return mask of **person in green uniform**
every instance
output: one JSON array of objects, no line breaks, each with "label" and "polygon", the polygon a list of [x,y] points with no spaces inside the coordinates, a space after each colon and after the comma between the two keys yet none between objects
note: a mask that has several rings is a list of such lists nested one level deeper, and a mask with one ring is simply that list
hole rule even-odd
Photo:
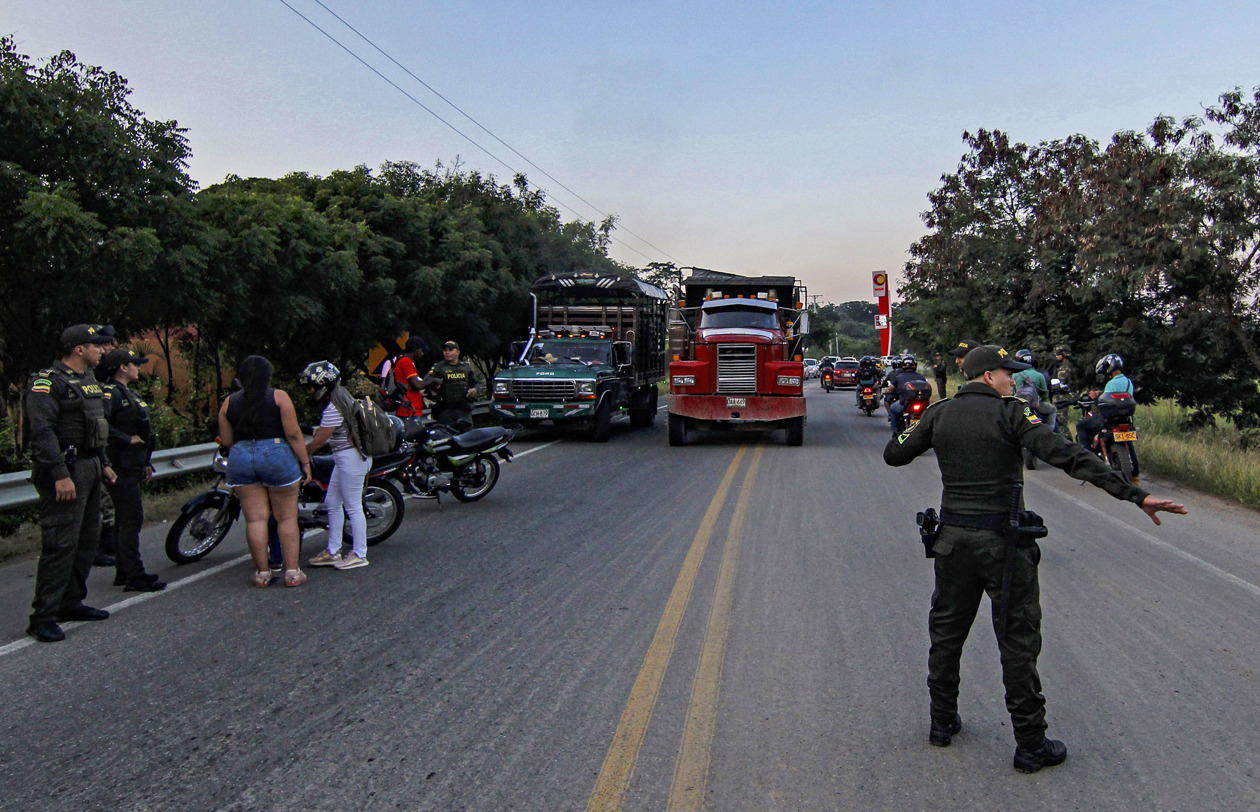
[{"label": "person in green uniform", "polygon": [[27,442],[32,454],[32,481],[39,498],[38,508],[42,548],[36,571],[35,592],[27,634],[42,642],[58,642],[66,637],[58,622],[106,620],[110,613],[82,604],[87,594],[87,579],[99,543],[101,482],[114,482],[115,476],[104,455],[109,426],[104,415],[103,389],[91,371],[102,360],[104,346],[113,341],[96,325],[80,324],[67,328],[61,335],[62,359],[32,375],[23,396],[27,420]]},{"label": "person in green uniform", "polygon": [[460,349],[455,341],[446,341],[443,347],[443,359],[432,367],[421,383],[425,389],[436,389],[436,402],[434,412],[434,418],[438,423],[449,424],[462,419],[469,419],[471,415],[471,400],[477,393],[475,376],[470,365],[460,360]]},{"label": "person in green uniform", "polygon": [[887,465],[905,466],[930,449],[935,452],[943,483],[939,536],[934,543],[935,585],[929,617],[930,650],[928,683],[931,703],[930,744],[947,747],[963,727],[957,706],[961,652],[983,596],[987,593],[992,601],[995,632],[998,638],[1008,708],[1016,741],[1014,767],[1023,773],[1062,763],[1068,754],[1064,743],[1046,737],[1045,702],[1036,665],[1041,646],[1038,564],[1041,552],[1034,541],[1020,543],[1004,531],[1010,519],[1012,498],[1023,483],[1022,449],[1029,449],[1042,460],[1121,499],[1135,503],[1158,525],[1158,512],[1186,513],[1184,506],[1154,496],[1126,482],[1091,453],[1050,430],[1027,403],[1013,396],[1013,372],[1028,368],[995,345],[983,345],[968,352],[963,367],[966,383],[954,398],[931,405],[918,425],[892,439],[883,451]]},{"label": "person in green uniform", "polygon": [[116,519],[116,575],[114,584],[124,586],[125,591],[151,592],[163,590],[166,586],[157,575],[146,573],[139,548],[139,539],[144,520],[142,485],[150,480],[154,472],[151,459],[154,442],[148,404],[131,386],[139,379],[140,367],[149,360],[129,349],[116,349],[107,354],[101,365],[111,376],[104,386],[105,413],[110,425],[107,455],[117,476],[113,484],[106,484],[106,490],[115,505]]},{"label": "person in green uniform", "polygon": [[942,353],[936,352],[932,364],[932,369],[935,381],[937,398],[942,399],[948,397],[946,390],[947,382],[948,366],[943,357]]}]

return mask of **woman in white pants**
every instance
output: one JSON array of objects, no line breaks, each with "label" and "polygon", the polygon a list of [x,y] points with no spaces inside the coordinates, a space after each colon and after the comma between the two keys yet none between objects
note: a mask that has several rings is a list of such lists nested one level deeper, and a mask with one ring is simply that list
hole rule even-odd
[{"label": "woman in white pants", "polygon": [[[348,431],[345,416],[333,402],[334,391],[339,389],[339,370],[328,361],[319,361],[308,365],[300,374],[298,380],[313,401],[323,406],[320,424],[307,446],[308,456],[328,443],[333,453],[334,465],[324,502],[328,510],[328,539],[326,549],[307,561],[310,566],[331,566],[340,570],[368,566],[366,545],[367,529],[362,503],[362,497],[366,476],[371,466],[372,458],[360,452],[355,446]],[[349,520],[353,549],[345,556],[340,555],[345,520]],[[338,400],[345,401],[349,399],[348,395]]]}]

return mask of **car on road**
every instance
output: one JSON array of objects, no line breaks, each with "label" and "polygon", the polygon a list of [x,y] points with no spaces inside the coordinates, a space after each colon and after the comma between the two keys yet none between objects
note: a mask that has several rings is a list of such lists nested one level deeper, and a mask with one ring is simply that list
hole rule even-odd
[{"label": "car on road", "polygon": [[819,363],[818,359],[812,358],[804,358],[805,378],[808,379],[817,378],[819,374]]},{"label": "car on road", "polygon": [[859,367],[859,363],[856,359],[850,358],[843,358],[835,362],[835,383],[837,387],[856,387],[857,383],[857,372]]}]

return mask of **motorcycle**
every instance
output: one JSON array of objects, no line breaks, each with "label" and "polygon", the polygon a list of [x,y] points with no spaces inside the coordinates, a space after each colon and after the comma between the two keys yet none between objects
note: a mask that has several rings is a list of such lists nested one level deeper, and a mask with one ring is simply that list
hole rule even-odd
[{"label": "motorcycle", "polygon": [[860,399],[858,403],[859,408],[866,413],[867,417],[872,416],[878,407],[878,395],[874,387],[870,385],[863,385],[860,390]]},{"label": "motorcycle", "polygon": [[403,429],[403,439],[415,449],[410,459],[391,473],[408,493],[425,498],[440,498],[440,493],[449,492],[460,502],[473,502],[485,497],[495,486],[501,472],[498,458],[510,463],[514,455],[507,447],[515,435],[515,429],[496,427],[460,431],[461,426],[410,420]]},{"label": "motorcycle", "polygon": [[918,393],[911,399],[906,400],[904,410],[899,417],[899,433],[906,431],[919,423],[930,402],[930,392]]},{"label": "motorcycle", "polygon": [[[233,491],[226,487],[227,453],[221,447],[216,450],[211,468],[220,476],[211,489],[194,497],[181,508],[181,513],[167,534],[165,552],[169,559],[178,564],[191,563],[204,557],[224,539],[240,514],[241,504]],[[373,458],[363,492],[363,506],[367,524],[367,544],[372,547],[390,537],[401,524],[405,509],[402,495],[389,476],[413,458],[414,451],[405,441],[396,451]],[[298,521],[300,536],[313,529],[328,529],[328,509],[324,502],[333,468],[333,457],[326,455],[311,457],[311,481],[302,485],[299,492]],[[343,530],[344,544],[350,544],[350,529],[348,521]]]},{"label": "motorcycle", "polygon": [[823,390],[829,393],[834,389],[834,375],[832,369],[824,369],[821,374],[821,386]]},{"label": "motorcycle", "polygon": [[1135,444],[1139,435],[1133,417],[1137,405],[1131,394],[1121,392],[1101,395],[1095,401],[1084,397],[1078,402],[1082,410],[1092,410],[1103,419],[1102,429],[1094,439],[1093,451],[1128,483],[1132,481],[1136,457]]}]

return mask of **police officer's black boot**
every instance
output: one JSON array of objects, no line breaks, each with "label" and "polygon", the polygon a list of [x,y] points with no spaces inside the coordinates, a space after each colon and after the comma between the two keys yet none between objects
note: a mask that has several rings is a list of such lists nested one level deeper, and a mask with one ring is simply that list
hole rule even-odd
[{"label": "police officer's black boot", "polygon": [[935,721],[932,721],[929,735],[929,743],[934,746],[941,747],[945,747],[950,746],[953,736],[961,732],[962,726],[961,716],[956,713],[954,718],[949,724],[939,724]]},{"label": "police officer's black boot", "polygon": [[1016,770],[1022,773],[1033,773],[1038,771],[1043,767],[1055,766],[1065,762],[1067,755],[1067,748],[1062,741],[1045,738],[1039,747],[1030,749],[1017,746],[1014,756],[1013,765]]}]

